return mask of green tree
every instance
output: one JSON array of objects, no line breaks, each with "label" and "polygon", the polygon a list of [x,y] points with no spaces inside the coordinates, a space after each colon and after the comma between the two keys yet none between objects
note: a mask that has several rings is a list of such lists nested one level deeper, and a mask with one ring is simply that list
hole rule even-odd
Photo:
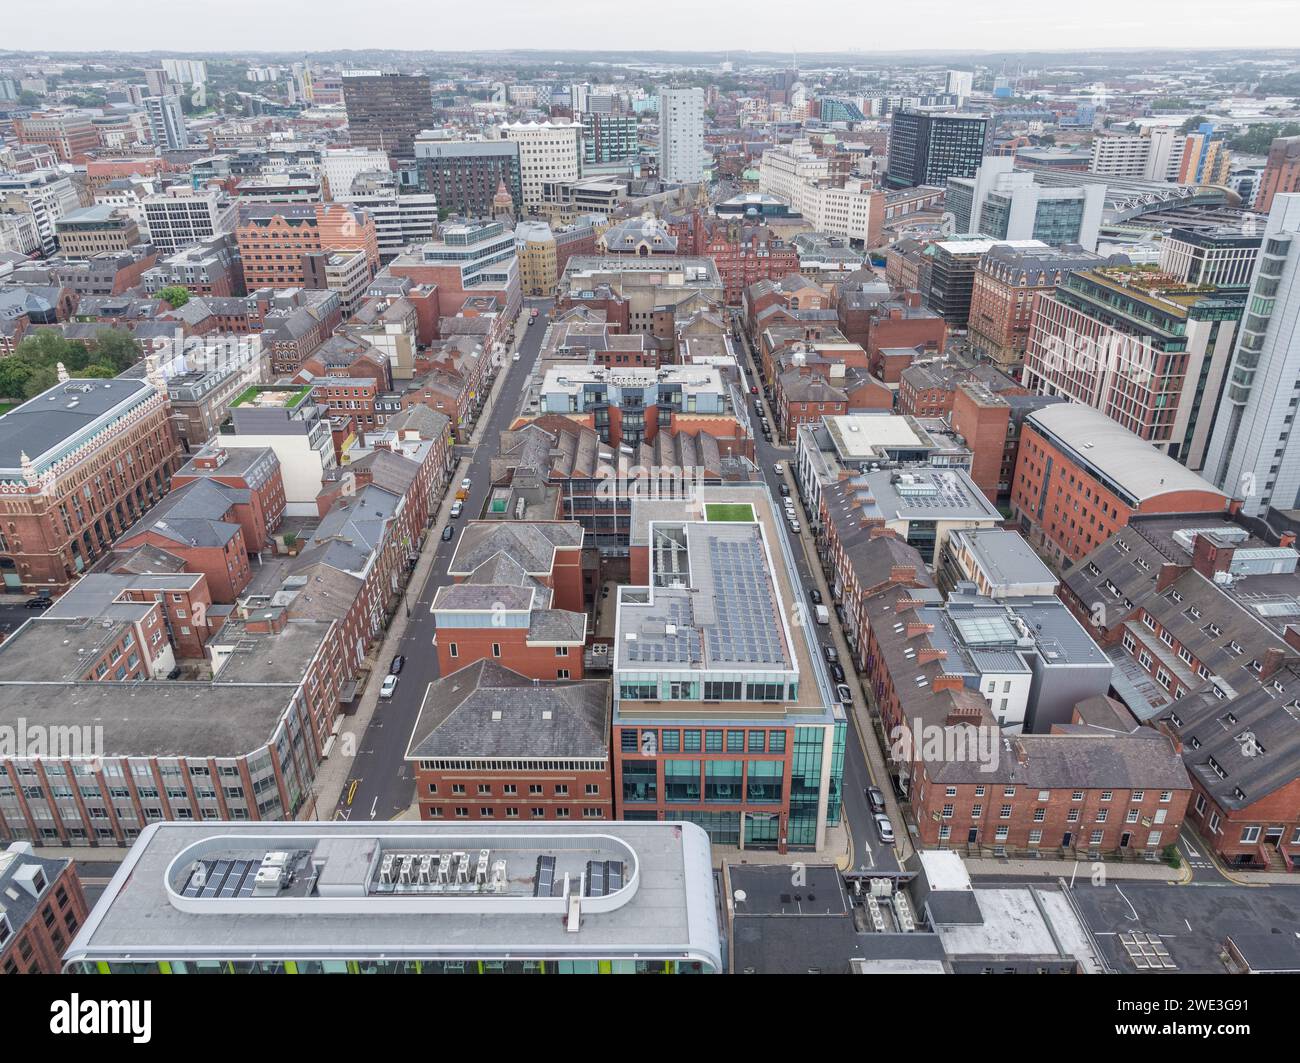
[{"label": "green tree", "polygon": [[178,309],[184,306],[190,299],[190,294],[185,287],[178,285],[170,285],[159,290],[158,297],[164,300],[174,309]]},{"label": "green tree", "polygon": [[1208,116],[1203,115],[1195,115],[1185,120],[1180,127],[1180,132],[1184,134],[1191,132],[1197,129],[1201,124],[1209,122]]},{"label": "green tree", "polygon": [[55,370],[47,367],[41,367],[34,370],[24,385],[23,392],[25,398],[32,398],[53,387],[58,383],[58,378]]},{"label": "green tree", "polygon": [[116,372],[120,373],[141,359],[142,352],[138,343],[127,331],[108,328],[98,331],[94,346],[96,361],[113,366]]}]

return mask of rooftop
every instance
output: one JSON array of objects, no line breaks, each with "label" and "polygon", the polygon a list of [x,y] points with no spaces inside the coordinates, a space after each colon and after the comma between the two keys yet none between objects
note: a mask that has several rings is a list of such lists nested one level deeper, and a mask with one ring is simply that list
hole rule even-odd
[{"label": "rooftop", "polygon": [[1026,420],[1067,449],[1076,460],[1116,489],[1136,506],[1158,496],[1177,492],[1196,492],[1206,496],[1207,506],[1213,496],[1224,497],[1214,485],[1123,427],[1100,411],[1082,403],[1069,402],[1050,405],[1030,413]]},{"label": "rooftop", "polygon": [[[402,822],[353,824],[341,823],[153,824],[143,832],[66,954],[68,962],[108,959],[387,959],[557,959],[618,957],[703,963],[715,971],[722,967],[710,847],[704,830],[685,823],[442,824]],[[572,905],[564,887],[580,898],[580,930],[565,924]]]}]

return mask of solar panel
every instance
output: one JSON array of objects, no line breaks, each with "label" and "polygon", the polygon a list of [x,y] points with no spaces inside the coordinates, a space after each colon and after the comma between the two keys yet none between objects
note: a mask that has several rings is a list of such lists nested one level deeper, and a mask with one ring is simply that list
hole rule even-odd
[{"label": "solar panel", "polygon": [[556,859],[552,856],[538,856],[534,887],[534,897],[552,897],[555,876]]}]

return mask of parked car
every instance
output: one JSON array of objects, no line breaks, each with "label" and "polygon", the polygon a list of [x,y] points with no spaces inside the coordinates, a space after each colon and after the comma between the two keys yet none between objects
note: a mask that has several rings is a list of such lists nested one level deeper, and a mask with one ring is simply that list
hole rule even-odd
[{"label": "parked car", "polygon": [[776,462],[773,466],[773,472],[779,476],[784,475],[784,465],[780,462]]},{"label": "parked car", "polygon": [[444,527],[441,538],[444,542],[449,541],[453,538],[454,532],[454,527],[449,524]]},{"label": "parked car", "polygon": [[837,663],[832,663],[830,666],[831,673],[836,683],[844,683],[846,678],[845,672],[842,666]]},{"label": "parked car", "polygon": [[852,705],[853,699],[851,689],[845,684],[838,684],[836,687],[837,698],[843,705],[848,706]]},{"label": "parked car", "polygon": [[386,676],[380,689],[379,696],[382,699],[390,699],[394,696],[399,681],[396,675],[391,674]]},{"label": "parked car", "polygon": [[515,362],[519,361],[521,357],[520,351],[515,351],[512,357]]},{"label": "parked car", "polygon": [[404,665],[404,656],[398,653],[392,660],[390,667],[390,675],[397,675],[401,672]]},{"label": "parked car", "polygon": [[810,588],[808,592],[810,600],[814,605],[822,604],[823,598],[820,592],[817,588]]},{"label": "parked car", "polygon": [[759,391],[758,387],[755,385],[750,385],[750,394],[754,395],[758,395]]},{"label": "parked car", "polygon": [[778,490],[783,497],[790,498],[790,487],[785,483],[783,482],[778,485]]},{"label": "parked car", "polygon": [[826,660],[830,663],[837,663],[839,659],[837,650],[833,645],[825,644],[822,648]]},{"label": "parked car", "polygon": [[472,480],[469,476],[462,479],[460,485],[461,489],[467,491],[471,489],[472,484]]},{"label": "parked car", "polygon": [[801,526],[797,520],[790,518],[789,523],[790,529],[793,534],[800,534],[801,530]]},{"label": "parked car", "polygon": [[874,815],[874,821],[877,833],[882,843],[889,845],[893,844],[895,839],[892,824],[887,815],[882,813]]},{"label": "parked car", "polygon": [[29,609],[42,609],[50,607],[53,603],[52,598],[47,595],[39,594],[28,599],[24,604],[24,608]]},{"label": "parked car", "polygon": [[824,605],[817,605],[813,607],[814,609],[814,616],[818,625],[828,625],[830,621],[830,613]]},{"label": "parked car", "polygon": [[884,792],[878,787],[871,786],[865,789],[864,794],[870,809],[873,814],[880,814],[885,812],[886,805]]},{"label": "parked car", "polygon": [[449,516],[452,518],[457,518],[463,513],[463,503],[459,500],[455,500],[452,505],[449,512]]}]

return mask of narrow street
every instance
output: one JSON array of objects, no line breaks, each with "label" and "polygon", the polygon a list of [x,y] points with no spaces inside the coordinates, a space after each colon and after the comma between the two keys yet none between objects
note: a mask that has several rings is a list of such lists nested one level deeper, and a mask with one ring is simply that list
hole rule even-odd
[{"label": "narrow street", "polygon": [[[403,759],[408,741],[429,684],[438,678],[437,658],[431,646],[435,627],[430,605],[438,588],[451,582],[446,571],[456,548],[462,523],[483,511],[489,487],[490,459],[496,451],[498,434],[514,419],[528,376],[536,360],[546,328],[550,301],[526,300],[518,325],[520,359],[515,362],[507,352],[503,369],[499,372],[488,420],[477,437],[478,443],[467,463],[462,459],[432,526],[424,550],[434,552],[433,565],[423,586],[408,588],[409,621],[397,651],[406,658],[396,692],[392,699],[380,701],[364,734],[360,737],[349,777],[333,813],[336,819],[391,819],[406,812],[413,802],[414,777]],[[448,503],[465,475],[473,482],[460,520],[445,520]],[[455,537],[445,543],[440,536],[447,523],[455,528]],[[538,307],[540,317],[530,326],[525,323],[529,308]],[[386,656],[378,662],[380,673],[386,672],[390,658]],[[382,674],[375,674],[370,683],[382,682]]]}]

